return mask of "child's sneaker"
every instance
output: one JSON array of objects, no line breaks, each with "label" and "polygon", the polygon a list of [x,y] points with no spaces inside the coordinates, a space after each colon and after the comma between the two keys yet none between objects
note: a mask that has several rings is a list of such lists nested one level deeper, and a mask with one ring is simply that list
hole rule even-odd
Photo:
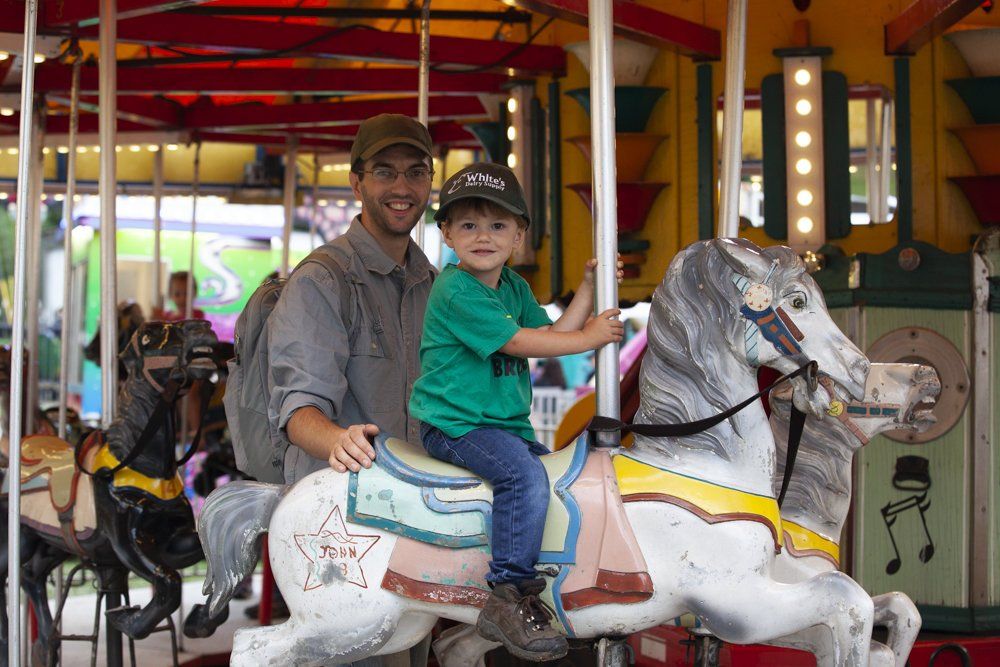
[{"label": "child's sneaker", "polygon": [[521,588],[511,583],[497,584],[477,620],[477,631],[483,638],[502,643],[509,652],[519,658],[535,661],[553,660],[565,656],[568,650],[566,637],[551,625],[553,615],[537,596],[545,586],[543,579],[522,582]]}]

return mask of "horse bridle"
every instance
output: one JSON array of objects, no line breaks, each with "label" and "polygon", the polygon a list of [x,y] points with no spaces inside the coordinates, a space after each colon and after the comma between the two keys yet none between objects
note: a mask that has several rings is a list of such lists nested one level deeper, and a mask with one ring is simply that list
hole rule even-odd
[{"label": "horse bridle", "polygon": [[[775,261],[762,282],[754,283],[745,276],[736,273],[732,280],[745,299],[740,311],[746,321],[745,338],[747,361],[752,366],[758,368],[757,337],[761,336],[786,356],[805,356],[799,343],[805,337],[782,309],[773,307],[772,290],[765,284],[777,266]],[[609,417],[594,416],[587,427],[589,445],[593,446],[607,440],[599,438],[598,434],[619,434],[619,438],[628,433],[652,437],[684,437],[702,432],[728,419],[767,394],[780,384],[804,375],[811,392],[819,387],[818,366],[817,361],[807,360],[794,371],[783,375],[766,387],[743,401],[711,417],[678,424],[629,424]],[[792,403],[783,480],[776,502],[781,506],[789,484],[804,426],[806,415]]]},{"label": "horse bridle", "polygon": [[[131,344],[143,362],[141,373],[146,380],[158,393],[157,404],[131,450],[113,469],[103,468],[95,474],[87,470],[81,460],[83,440],[79,441],[74,448],[74,456],[78,469],[90,477],[105,475],[110,478],[136,460],[145,449],[146,444],[160,427],[166,427],[168,441],[175,440],[176,426],[174,422],[173,407],[180,391],[187,379],[187,370],[182,364],[182,355],[147,357],[141,354],[137,338],[134,335]],[[212,383],[206,382],[201,385],[200,408],[200,419],[196,433],[191,444],[181,458],[175,462],[178,467],[183,466],[193,455],[199,447],[209,401],[214,390]],[[170,368],[169,378],[163,386],[152,377],[151,371]]]}]

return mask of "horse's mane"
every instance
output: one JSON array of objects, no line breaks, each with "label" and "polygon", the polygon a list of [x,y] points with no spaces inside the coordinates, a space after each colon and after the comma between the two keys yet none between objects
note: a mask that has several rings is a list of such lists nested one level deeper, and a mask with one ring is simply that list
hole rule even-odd
[{"label": "horse's mane", "polygon": [[[743,319],[736,315],[742,302],[740,292],[732,281],[734,271],[712,241],[702,241],[687,247],[675,258],[654,294],[648,325],[648,353],[644,357],[640,378],[641,404],[635,420],[639,423],[680,423],[706,417],[730,407],[733,397],[726,392],[727,375],[732,367],[725,359],[736,348],[742,360]],[[777,261],[770,284],[784,284],[805,271],[802,262],[789,248],[776,247],[760,250],[764,256]],[[720,426],[684,438],[684,448],[709,451],[726,460],[731,460],[724,445],[728,440]],[[665,438],[654,441],[643,437],[642,443],[658,450],[671,450],[678,445],[676,439]],[[739,413],[727,421],[738,436],[744,429],[744,416]]]},{"label": "horse's mane", "polygon": [[[812,418],[807,418],[792,474],[784,501],[784,507],[803,511],[811,515],[821,517],[824,522],[837,524],[844,519],[838,516],[844,509],[844,500],[849,498],[852,488],[851,465],[854,452],[849,439],[855,438],[835,420],[827,419],[822,422]],[[787,435],[790,416],[790,403],[786,400],[772,400],[771,424],[776,434],[776,470],[774,484],[775,495],[779,492],[784,471],[787,448]]]}]

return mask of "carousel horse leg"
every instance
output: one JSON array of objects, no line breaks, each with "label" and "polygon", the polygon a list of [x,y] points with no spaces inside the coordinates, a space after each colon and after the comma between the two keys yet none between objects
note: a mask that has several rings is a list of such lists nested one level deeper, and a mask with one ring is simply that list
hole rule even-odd
[{"label": "carousel horse leg", "polygon": [[175,570],[155,562],[140,549],[145,537],[137,530],[140,519],[138,508],[128,508],[124,513],[116,516],[109,526],[112,547],[124,567],[152,584],[154,593],[151,600],[144,608],[128,607],[109,608],[106,614],[108,624],[132,639],[142,639],[179,606],[181,599],[181,578]]},{"label": "carousel horse leg", "polygon": [[895,654],[895,664],[899,667],[905,667],[910,652],[921,628],[921,617],[916,607],[910,598],[902,593],[892,592],[872,597],[875,605],[875,625],[888,627],[888,636],[886,642]]},{"label": "carousel horse leg", "polygon": [[47,599],[47,581],[50,573],[68,558],[68,553],[43,545],[23,570],[22,585],[34,608],[38,631],[38,638],[32,647],[32,664],[48,667],[55,667],[58,661],[59,643],[53,636],[53,620]]},{"label": "carousel horse leg", "polygon": [[597,644],[597,667],[627,667],[630,663],[630,655],[631,651],[626,638],[622,637],[602,637]]}]

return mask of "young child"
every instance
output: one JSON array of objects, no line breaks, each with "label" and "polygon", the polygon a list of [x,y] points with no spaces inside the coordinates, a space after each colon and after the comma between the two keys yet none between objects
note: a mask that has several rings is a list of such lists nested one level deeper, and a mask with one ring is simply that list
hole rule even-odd
[{"label": "young child", "polygon": [[[176,310],[154,310],[154,318],[166,321],[175,321],[185,319],[187,306],[188,284],[191,274],[187,271],[177,271],[170,274],[168,285],[168,299],[174,303]],[[201,309],[193,308],[191,318],[202,319],[206,316]]]},{"label": "young child", "polygon": [[536,441],[529,419],[531,396],[527,357],[551,357],[591,350],[623,339],[623,324],[614,319],[620,312],[613,308],[592,319],[594,259],[587,263],[586,276],[569,306],[554,325],[536,301],[526,281],[504,264],[522,243],[530,220],[523,192],[513,172],[501,165],[480,163],[469,166],[448,179],[441,189],[440,207],[436,214],[446,244],[456,252],[460,264],[446,266],[433,284],[426,312],[420,353],[422,373],[412,389],[410,413],[422,421],[422,443],[433,457],[470,469],[490,482],[494,491],[490,571],[486,578],[493,589],[476,626],[483,637],[503,643],[511,653],[521,658],[540,661],[558,658],[568,652],[565,636],[550,625],[551,615],[538,598],[546,582],[534,571],[541,545],[549,495],[548,479],[539,457],[549,451]]}]

